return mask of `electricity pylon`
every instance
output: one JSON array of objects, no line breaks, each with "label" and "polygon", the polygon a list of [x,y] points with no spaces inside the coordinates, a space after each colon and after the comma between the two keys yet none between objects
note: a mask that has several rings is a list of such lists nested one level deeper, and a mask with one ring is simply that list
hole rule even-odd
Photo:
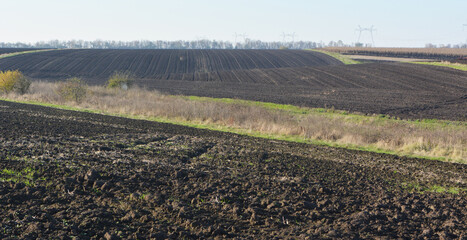
[{"label": "electricity pylon", "polygon": [[289,35],[283,32],[281,35],[283,40],[282,42],[285,43],[286,37]]},{"label": "electricity pylon", "polygon": [[294,32],[290,34],[286,34],[284,31],[280,36],[282,37],[282,42],[285,43],[288,37],[289,39],[289,36],[292,40],[292,44],[295,40],[295,37],[297,37],[296,33]]},{"label": "electricity pylon", "polygon": [[243,38],[243,39],[246,44],[246,40],[248,36],[247,34],[243,33],[244,34],[239,34],[238,36]]},{"label": "electricity pylon", "polygon": [[[463,29],[464,31],[467,27],[467,24],[463,24]],[[467,43],[467,37],[466,39],[466,45]]]},{"label": "electricity pylon", "polygon": [[237,39],[238,35],[235,31],[234,35],[235,41],[234,40],[234,45],[235,47],[237,43]]},{"label": "electricity pylon", "polygon": [[287,36],[292,38],[292,43],[294,43],[294,41],[296,34],[294,31],[292,34],[287,34]]},{"label": "electricity pylon", "polygon": [[362,32],[365,32],[366,31],[370,33],[372,41],[372,46],[374,47],[375,44],[374,43],[373,32],[377,31],[376,30],[373,25],[369,28],[363,28],[359,25],[357,29],[355,30],[360,32],[359,33],[357,44],[358,43],[360,43],[360,39],[361,39]]}]

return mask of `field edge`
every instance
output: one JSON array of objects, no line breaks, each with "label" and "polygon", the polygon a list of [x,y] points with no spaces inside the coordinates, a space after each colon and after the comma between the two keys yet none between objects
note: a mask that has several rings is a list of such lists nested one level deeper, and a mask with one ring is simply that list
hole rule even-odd
[{"label": "field edge", "polygon": [[311,140],[296,136],[273,134],[267,134],[256,131],[217,125],[216,124],[196,123],[188,121],[159,117],[149,117],[140,115],[120,114],[108,112],[101,110],[75,107],[71,106],[33,101],[23,101],[4,98],[0,97],[0,101],[12,102],[17,103],[35,105],[71,111],[99,114],[108,116],[119,117],[137,120],[143,120],[176,125],[214,131],[230,133],[246,136],[265,139],[307,144],[337,148],[358,151],[369,152],[381,154],[385,154],[399,157],[403,157],[435,161],[447,162],[452,163],[465,164],[465,162],[460,162],[456,160],[445,157],[434,157],[400,153],[394,151],[382,149],[374,147],[368,147],[349,144],[342,144],[318,140]]}]

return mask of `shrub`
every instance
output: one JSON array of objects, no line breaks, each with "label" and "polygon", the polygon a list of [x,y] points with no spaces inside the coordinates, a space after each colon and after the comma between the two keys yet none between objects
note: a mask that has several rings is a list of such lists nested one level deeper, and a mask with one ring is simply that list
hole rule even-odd
[{"label": "shrub", "polygon": [[13,91],[18,93],[23,94],[27,92],[32,82],[19,71],[17,70],[12,71],[8,70],[10,71],[0,71],[0,91],[5,92],[11,92]]},{"label": "shrub", "polygon": [[128,72],[115,72],[114,74],[110,76],[107,82],[107,87],[110,88],[119,88],[125,90],[129,89],[133,83],[134,80],[133,79],[134,77]]},{"label": "shrub", "polygon": [[71,78],[64,82],[59,83],[58,87],[56,91],[58,95],[62,97],[64,99],[70,101],[80,102],[83,100],[87,93],[87,85],[79,78],[74,77],[76,78]]}]

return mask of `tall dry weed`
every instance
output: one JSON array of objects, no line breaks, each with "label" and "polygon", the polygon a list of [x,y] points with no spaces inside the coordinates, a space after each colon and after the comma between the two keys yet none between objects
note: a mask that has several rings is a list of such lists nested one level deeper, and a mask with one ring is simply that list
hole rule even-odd
[{"label": "tall dry weed", "polygon": [[[311,140],[316,140],[343,145],[353,145],[374,148],[406,154],[412,154],[430,157],[440,157],[449,158],[459,162],[467,163],[467,125],[451,126],[439,126],[435,129],[430,125],[425,125],[414,122],[390,120],[382,121],[376,117],[367,117],[361,116],[362,120],[355,120],[350,117],[339,113],[327,114],[312,113],[303,115],[297,115],[281,110],[273,110],[251,105],[225,103],[213,101],[200,101],[192,100],[179,96],[164,95],[156,91],[149,91],[135,87],[126,91],[93,86],[89,88],[88,95],[80,102],[72,102],[66,103],[76,107],[99,110],[115,114],[136,115],[148,117],[156,117],[200,124],[208,124],[270,134],[283,135],[291,135]],[[62,104],[62,100],[56,95],[57,84],[52,83],[34,82],[28,94],[24,95],[9,94],[7,98]]]}]

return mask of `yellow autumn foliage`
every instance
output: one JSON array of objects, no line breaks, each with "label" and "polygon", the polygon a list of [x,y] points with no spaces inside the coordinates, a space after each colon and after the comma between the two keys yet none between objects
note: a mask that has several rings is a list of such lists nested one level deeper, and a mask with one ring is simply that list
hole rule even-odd
[{"label": "yellow autumn foliage", "polygon": [[16,70],[10,70],[6,71],[0,71],[0,92],[2,92],[6,93],[14,91],[19,93],[22,94],[26,93],[31,83],[30,80],[25,77],[20,71]]}]

